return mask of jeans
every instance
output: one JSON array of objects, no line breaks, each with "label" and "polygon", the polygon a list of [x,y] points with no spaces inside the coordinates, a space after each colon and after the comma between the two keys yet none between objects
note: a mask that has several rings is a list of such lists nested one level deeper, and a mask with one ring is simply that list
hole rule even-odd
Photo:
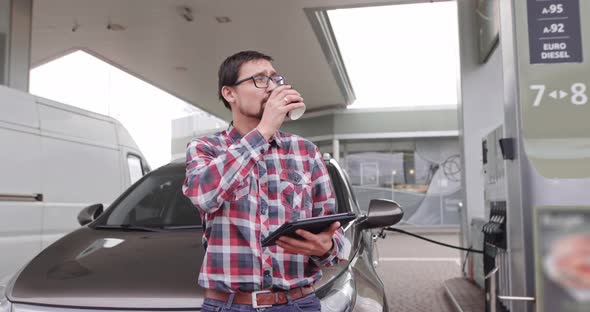
[{"label": "jeans", "polygon": [[321,310],[320,300],[313,293],[296,300],[289,300],[289,302],[285,304],[272,306],[267,308],[254,308],[250,305],[232,304],[233,296],[226,302],[219,301],[207,298],[204,301],[201,310],[203,312],[263,312],[320,312]]}]

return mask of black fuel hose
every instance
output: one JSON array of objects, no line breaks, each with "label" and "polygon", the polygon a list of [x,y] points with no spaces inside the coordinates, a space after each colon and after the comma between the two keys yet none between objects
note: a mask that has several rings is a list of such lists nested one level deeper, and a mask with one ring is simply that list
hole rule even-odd
[{"label": "black fuel hose", "polygon": [[469,248],[465,248],[451,245],[433,240],[424,237],[419,235],[408,232],[407,231],[396,228],[390,227],[383,228],[383,230],[385,230],[402,233],[408,235],[427,241],[433,243],[441,245],[446,247],[451,248],[457,249],[470,252],[483,254],[483,251]]}]

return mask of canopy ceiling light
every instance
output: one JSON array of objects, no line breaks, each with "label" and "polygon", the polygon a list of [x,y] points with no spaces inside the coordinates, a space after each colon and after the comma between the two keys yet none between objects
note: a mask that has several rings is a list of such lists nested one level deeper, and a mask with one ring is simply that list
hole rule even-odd
[{"label": "canopy ceiling light", "polygon": [[193,11],[190,7],[186,6],[178,6],[177,9],[178,14],[185,20],[188,22],[192,22],[194,19]]}]

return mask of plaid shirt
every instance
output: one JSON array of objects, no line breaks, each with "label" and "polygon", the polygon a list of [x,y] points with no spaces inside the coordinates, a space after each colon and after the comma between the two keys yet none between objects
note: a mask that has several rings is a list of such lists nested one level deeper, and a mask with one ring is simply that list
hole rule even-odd
[{"label": "plaid shirt", "polygon": [[319,265],[330,266],[345,258],[349,252],[350,244],[340,228],[334,236],[332,252],[325,258],[289,253],[279,246],[261,247],[261,241],[286,221],[335,213],[335,201],[329,176],[320,152],[314,144],[295,135],[279,132],[268,142],[256,128],[243,137],[231,125],[227,130],[208,137],[194,139],[188,144],[186,176],[183,192],[199,210],[206,223],[204,234],[207,246],[199,277],[199,285],[205,288],[211,288],[226,292],[248,292],[271,288],[288,289],[309,285],[320,279],[322,274]]}]

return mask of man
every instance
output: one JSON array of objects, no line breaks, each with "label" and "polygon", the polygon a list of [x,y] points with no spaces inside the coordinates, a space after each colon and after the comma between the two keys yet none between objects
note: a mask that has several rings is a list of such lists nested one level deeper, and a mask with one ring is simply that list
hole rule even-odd
[{"label": "man", "polygon": [[288,112],[305,106],[301,95],[289,85],[284,85],[284,78],[277,74],[271,63],[272,57],[253,51],[243,51],[229,57],[220,65],[218,89],[220,99],[231,112],[233,120],[228,129],[212,136],[195,139],[188,144],[186,176],[183,192],[199,210],[205,222],[204,238],[207,247],[199,277],[199,284],[206,289],[203,311],[216,311],[224,307],[229,311],[257,311],[256,306],[273,305],[264,311],[320,311],[319,299],[314,294],[313,283],[321,278],[320,265],[330,266],[345,258],[350,245],[336,222],[319,235],[299,229],[300,240],[283,236],[277,242],[277,246],[261,247],[261,241],[286,221],[335,213],[335,201],[328,173],[319,150],[314,144],[297,136],[278,131]]}]

